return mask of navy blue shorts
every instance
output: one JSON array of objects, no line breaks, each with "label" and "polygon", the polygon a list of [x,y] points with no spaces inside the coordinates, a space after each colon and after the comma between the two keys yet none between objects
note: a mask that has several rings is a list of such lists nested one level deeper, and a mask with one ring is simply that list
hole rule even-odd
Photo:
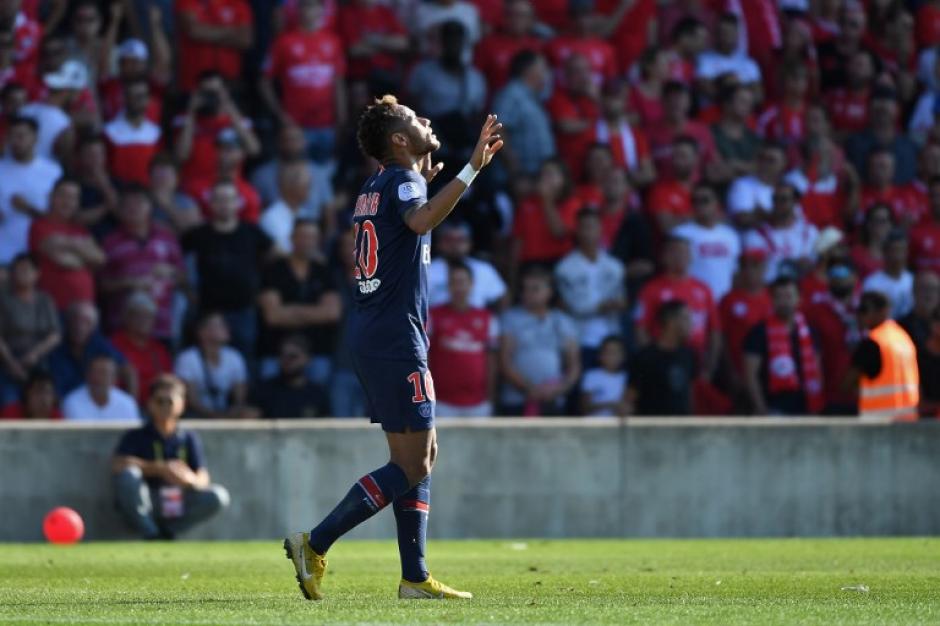
[{"label": "navy blue shorts", "polygon": [[365,393],[366,409],[372,423],[380,423],[383,431],[397,433],[408,431],[416,432],[429,430],[434,427],[435,397],[431,374],[425,360],[385,360],[359,357],[353,354],[352,359],[354,369]]}]

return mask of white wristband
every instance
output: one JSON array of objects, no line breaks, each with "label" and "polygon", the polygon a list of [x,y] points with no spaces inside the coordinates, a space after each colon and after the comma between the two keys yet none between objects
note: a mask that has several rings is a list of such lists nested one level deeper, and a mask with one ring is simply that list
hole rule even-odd
[{"label": "white wristband", "polygon": [[472,182],[475,178],[479,172],[475,169],[468,162],[458,174],[456,178],[464,183],[468,188]]}]

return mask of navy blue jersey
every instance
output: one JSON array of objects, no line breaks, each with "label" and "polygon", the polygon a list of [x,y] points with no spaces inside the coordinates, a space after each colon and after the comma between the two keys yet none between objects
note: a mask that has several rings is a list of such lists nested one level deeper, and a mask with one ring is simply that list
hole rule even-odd
[{"label": "navy blue jersey", "polygon": [[428,316],[428,289],[427,272],[430,261],[430,234],[418,235],[408,227],[404,220],[406,212],[427,202],[426,181],[418,172],[396,166],[380,169],[367,180],[357,198],[354,215],[356,272],[355,303],[350,328],[350,349],[359,357],[398,360],[427,358],[428,339],[425,328]]}]

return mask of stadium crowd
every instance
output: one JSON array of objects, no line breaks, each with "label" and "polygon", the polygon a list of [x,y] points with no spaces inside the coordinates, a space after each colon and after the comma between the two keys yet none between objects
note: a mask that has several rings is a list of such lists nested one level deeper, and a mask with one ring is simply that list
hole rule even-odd
[{"label": "stadium crowd", "polygon": [[440,417],[506,415],[857,414],[857,371],[866,372],[865,315],[887,306],[916,344],[923,417],[940,414],[940,0],[228,0],[0,0],[0,369],[0,409],[6,418],[136,419],[152,381],[171,371],[186,383],[188,417],[282,418],[362,415],[365,403],[345,348],[354,279],[352,215],[359,187],[376,165],[362,157],[354,137],[357,115],[377,94],[392,93],[430,119],[443,145],[444,174],[431,184],[431,193],[466,163],[485,112],[495,112],[505,127],[506,146],[437,231],[430,271],[430,360]]}]

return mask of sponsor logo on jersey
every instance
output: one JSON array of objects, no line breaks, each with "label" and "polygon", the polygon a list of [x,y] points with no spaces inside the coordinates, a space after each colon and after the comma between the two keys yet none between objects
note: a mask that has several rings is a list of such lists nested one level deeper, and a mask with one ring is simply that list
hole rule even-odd
[{"label": "sponsor logo on jersey", "polygon": [[381,283],[381,279],[372,279],[368,280],[360,280],[358,283],[359,290],[361,294],[370,294],[375,292],[380,287]]}]

